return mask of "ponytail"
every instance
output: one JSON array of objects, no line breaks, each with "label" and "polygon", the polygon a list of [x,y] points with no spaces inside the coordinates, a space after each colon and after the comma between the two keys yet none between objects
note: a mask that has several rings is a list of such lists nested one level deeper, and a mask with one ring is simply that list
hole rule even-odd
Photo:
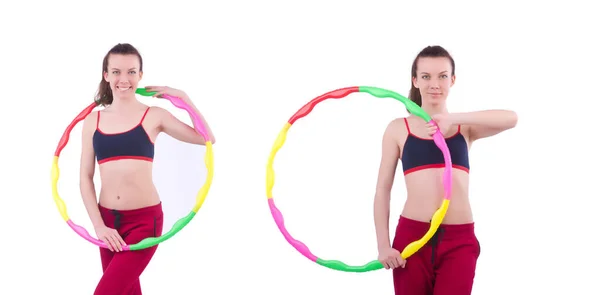
[{"label": "ponytail", "polygon": [[99,84],[98,91],[96,95],[95,100],[96,104],[102,106],[106,106],[112,104],[113,100],[113,96],[112,91],[110,87],[110,85],[102,76],[102,78]]},{"label": "ponytail", "polygon": [[408,98],[415,103],[420,107],[422,106],[422,100],[420,92],[420,90],[414,86],[414,85],[411,81],[411,88],[409,92]]}]

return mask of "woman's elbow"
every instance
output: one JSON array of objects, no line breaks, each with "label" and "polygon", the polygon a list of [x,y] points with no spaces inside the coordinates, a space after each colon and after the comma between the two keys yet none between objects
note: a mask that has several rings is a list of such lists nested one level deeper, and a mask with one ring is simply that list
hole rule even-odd
[{"label": "woman's elbow", "polygon": [[81,173],[79,181],[80,190],[82,191],[86,191],[90,189],[89,188],[93,186],[93,175],[91,175],[88,173]]},{"label": "woman's elbow", "polygon": [[216,142],[216,139],[214,135],[211,131],[207,130],[205,130],[205,132],[202,136],[204,140],[205,141],[209,141],[213,144],[217,143]]},{"label": "woman's elbow", "polygon": [[511,110],[506,110],[502,113],[503,115],[500,120],[504,123],[503,124],[502,129],[506,129],[504,130],[515,128],[518,122],[518,116],[516,112]]},{"label": "woman's elbow", "polygon": [[391,199],[391,194],[390,190],[380,189],[378,189],[375,194],[374,199],[375,205],[378,206],[388,206]]},{"label": "woman's elbow", "polygon": [[94,171],[90,169],[82,169],[80,173],[80,182],[92,181],[94,176]]},{"label": "woman's elbow", "polygon": [[200,135],[195,143],[202,145],[206,145],[206,143],[210,141],[213,146],[216,142],[216,140],[214,136],[210,135],[206,138],[202,135]]},{"label": "woman's elbow", "polygon": [[510,121],[511,125],[511,128],[515,128],[517,125],[519,119],[517,113],[513,111],[511,111]]}]

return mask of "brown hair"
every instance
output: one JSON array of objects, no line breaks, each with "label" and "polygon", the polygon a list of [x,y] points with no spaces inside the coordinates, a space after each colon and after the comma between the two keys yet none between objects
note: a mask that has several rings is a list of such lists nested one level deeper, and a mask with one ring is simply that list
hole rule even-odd
[{"label": "brown hair", "polygon": [[422,98],[418,88],[415,87],[412,78],[417,78],[417,63],[419,58],[426,57],[443,57],[448,58],[451,64],[452,70],[452,76],[456,75],[455,74],[455,64],[454,60],[450,54],[447,50],[440,46],[428,46],[421,51],[417,56],[413,62],[411,72],[411,87],[408,98],[417,104],[417,105],[422,106]]},{"label": "brown hair", "polygon": [[110,49],[108,53],[104,56],[102,67],[102,78],[99,84],[98,90],[95,99],[96,104],[104,106],[112,104],[113,100],[112,89],[111,91],[110,85],[104,78],[104,73],[108,71],[108,60],[111,54],[130,55],[135,55],[138,57],[140,64],[140,72],[144,71],[143,70],[143,63],[142,58],[140,54],[136,48],[131,45],[127,43],[119,43]]}]

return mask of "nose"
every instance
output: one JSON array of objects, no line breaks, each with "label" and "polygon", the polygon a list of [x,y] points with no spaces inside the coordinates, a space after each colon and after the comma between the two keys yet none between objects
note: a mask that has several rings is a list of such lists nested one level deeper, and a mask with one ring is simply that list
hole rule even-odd
[{"label": "nose", "polygon": [[438,81],[434,81],[436,80],[432,81],[431,81],[429,85],[430,88],[434,89],[438,89],[440,88],[439,85]]}]

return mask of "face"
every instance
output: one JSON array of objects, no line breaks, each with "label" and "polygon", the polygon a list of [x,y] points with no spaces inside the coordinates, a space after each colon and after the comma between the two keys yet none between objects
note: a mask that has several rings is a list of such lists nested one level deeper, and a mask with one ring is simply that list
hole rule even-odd
[{"label": "face", "polygon": [[112,54],[109,56],[108,63],[107,72],[104,73],[104,78],[110,85],[114,97],[134,94],[139,82],[142,77],[142,73],[140,70],[140,65],[138,57],[135,55],[128,55]]},{"label": "face", "polygon": [[449,59],[441,57],[431,58],[430,56],[425,58],[420,58],[417,62],[417,68],[416,77],[412,79],[414,86],[419,89],[424,103],[440,103],[446,99],[450,89],[454,84],[455,78],[452,74],[452,66]]}]

